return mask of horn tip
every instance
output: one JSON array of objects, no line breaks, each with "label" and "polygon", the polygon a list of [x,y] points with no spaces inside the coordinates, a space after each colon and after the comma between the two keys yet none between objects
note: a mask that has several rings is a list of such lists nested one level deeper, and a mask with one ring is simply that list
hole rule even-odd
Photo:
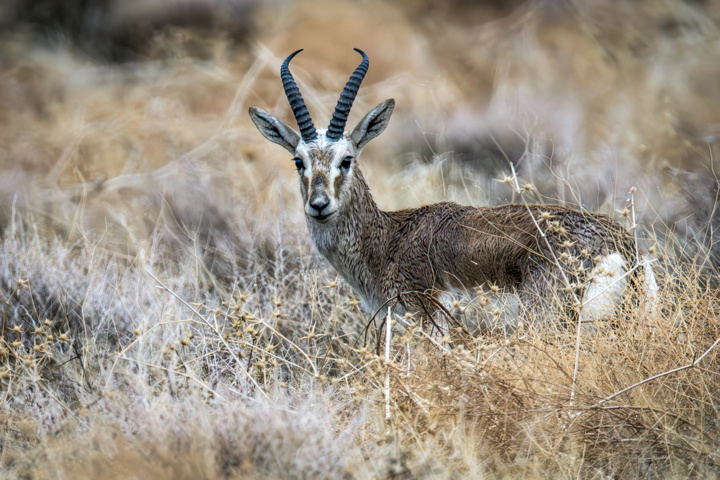
[{"label": "horn tip", "polygon": [[292,53],[284,60],[283,65],[288,65],[291,60],[298,54],[304,50],[305,49],[299,49]]}]

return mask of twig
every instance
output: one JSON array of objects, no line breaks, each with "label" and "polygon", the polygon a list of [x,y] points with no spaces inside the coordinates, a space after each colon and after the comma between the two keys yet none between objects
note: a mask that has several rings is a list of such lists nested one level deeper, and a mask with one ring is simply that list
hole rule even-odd
[{"label": "twig", "polygon": [[715,340],[715,341],[702,355],[690,363],[680,367],[670,370],[661,373],[645,379],[621,390],[599,401],[597,405],[601,405],[606,402],[611,400],[616,397],[633,389],[652,381],[677,372],[689,369],[694,367],[706,357],[720,342],[720,337]]},{"label": "twig", "polygon": [[386,321],[386,334],[385,357],[385,363],[387,367],[384,390],[385,400],[385,410],[386,432],[387,436],[391,434],[391,421],[390,398],[390,350],[392,330],[392,306],[388,306],[388,311]]}]

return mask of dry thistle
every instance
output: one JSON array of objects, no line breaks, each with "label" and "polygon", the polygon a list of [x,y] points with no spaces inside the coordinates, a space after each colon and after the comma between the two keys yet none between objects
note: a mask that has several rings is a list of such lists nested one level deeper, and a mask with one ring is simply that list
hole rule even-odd
[{"label": "dry thistle", "polygon": [[514,182],[514,178],[510,176],[505,176],[504,178],[500,179],[494,179],[493,181],[500,183],[502,183],[512,185]]}]

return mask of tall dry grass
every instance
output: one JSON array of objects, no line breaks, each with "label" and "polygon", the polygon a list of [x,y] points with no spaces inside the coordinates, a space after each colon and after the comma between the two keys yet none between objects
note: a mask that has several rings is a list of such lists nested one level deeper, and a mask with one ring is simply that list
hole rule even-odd
[{"label": "tall dry grass", "polygon": [[[715,125],[720,97],[712,83],[718,48],[715,4],[569,2],[561,8],[545,1],[512,8],[493,2],[478,7],[467,2],[331,3],[316,1],[255,13],[255,39],[244,48],[220,35],[210,38],[170,28],[152,40],[166,59],[114,65],[87,58],[74,45],[39,46],[16,34],[3,36],[0,78],[0,307],[3,316],[0,349],[0,476],[11,478],[246,478],[717,477],[720,448],[717,340],[720,336],[715,269]],[[518,193],[500,180],[509,174],[506,155],[533,189],[528,200],[583,206],[622,217],[630,185],[634,186],[639,242],[655,251],[661,291],[656,312],[631,305],[577,337],[576,328],[517,314],[510,292],[474,292],[455,301],[452,312],[469,330],[447,330],[454,344],[417,329],[410,318],[393,318],[391,339],[381,333],[382,314],[371,324],[348,285],[313,251],[305,227],[292,162],[260,136],[246,116],[247,106],[256,105],[292,120],[278,77],[278,64],[287,52],[306,47],[292,68],[317,124],[324,123],[356,61],[351,49],[359,45],[371,55],[372,68],[353,109],[351,123],[384,98],[395,97],[399,106],[388,131],[363,153],[362,166],[380,206],[391,209],[449,199],[476,205],[521,200]],[[189,55],[196,39],[210,46],[202,59]]]}]

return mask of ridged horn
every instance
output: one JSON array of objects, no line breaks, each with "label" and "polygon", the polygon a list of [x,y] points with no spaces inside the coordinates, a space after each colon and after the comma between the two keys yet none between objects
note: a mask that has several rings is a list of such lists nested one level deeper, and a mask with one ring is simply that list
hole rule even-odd
[{"label": "ridged horn", "polygon": [[363,60],[350,77],[340,97],[325,136],[332,141],[336,141],[342,138],[347,120],[354,100],[358,92],[360,86],[369,68],[369,58],[364,52],[357,48],[353,49],[362,55]]},{"label": "ridged horn", "polygon": [[307,108],[297,85],[289,70],[289,64],[292,59],[304,49],[300,49],[289,55],[282,64],[280,72],[284,90],[297,123],[303,140],[307,143],[317,138],[317,133]]}]

